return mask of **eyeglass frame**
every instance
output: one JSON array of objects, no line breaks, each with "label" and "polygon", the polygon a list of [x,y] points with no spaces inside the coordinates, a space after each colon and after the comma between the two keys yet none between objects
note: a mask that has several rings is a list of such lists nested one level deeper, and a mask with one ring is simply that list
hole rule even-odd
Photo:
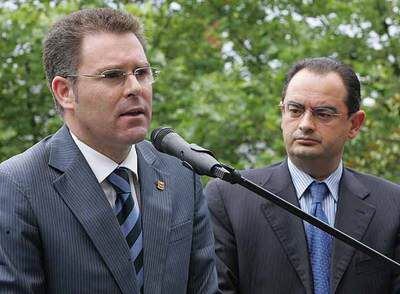
[{"label": "eyeglass frame", "polygon": [[[120,84],[125,83],[128,75],[132,75],[136,78],[139,83],[141,83],[141,82],[137,75],[138,71],[145,69],[149,69],[151,73],[152,81],[148,83],[150,85],[154,83],[156,79],[160,72],[161,71],[157,68],[149,66],[142,66],[137,68],[130,72],[127,72],[121,69],[108,69],[104,71],[99,74],[71,74],[65,75],[66,78],[70,77],[74,78],[81,77],[93,78],[104,79],[105,81],[109,81],[111,82],[113,78],[118,79],[120,79]],[[108,72],[118,72],[123,73],[121,76],[117,77],[107,77],[106,74]]]},{"label": "eyeglass frame", "polygon": [[[287,102],[280,101],[279,106],[282,112],[286,113],[287,111],[287,107],[291,105],[294,105],[302,108],[303,109],[302,113],[297,116],[292,116],[289,112],[289,117],[293,119],[298,119],[303,117],[307,110],[309,110],[310,111],[313,118],[322,123],[329,123],[335,119],[341,116],[348,115],[350,119],[350,116],[356,112],[340,113],[339,113],[336,108],[327,106],[310,107],[306,108],[303,104],[291,101]],[[329,116],[325,118],[319,116],[318,111],[328,111],[325,113],[321,113]],[[331,111],[334,113],[329,113],[329,111]]]}]

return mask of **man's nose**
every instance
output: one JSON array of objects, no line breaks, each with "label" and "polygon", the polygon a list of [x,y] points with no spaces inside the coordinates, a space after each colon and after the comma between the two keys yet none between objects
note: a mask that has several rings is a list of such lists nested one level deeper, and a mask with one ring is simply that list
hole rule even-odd
[{"label": "man's nose", "polygon": [[135,95],[139,94],[142,90],[142,86],[139,82],[137,78],[134,74],[130,74],[126,76],[126,80],[125,81],[124,86],[126,90],[129,94],[133,94]]},{"label": "man's nose", "polygon": [[307,109],[300,118],[299,125],[298,127],[304,132],[309,132],[314,130],[315,128],[315,118],[313,115],[312,111],[311,111],[308,109]]}]

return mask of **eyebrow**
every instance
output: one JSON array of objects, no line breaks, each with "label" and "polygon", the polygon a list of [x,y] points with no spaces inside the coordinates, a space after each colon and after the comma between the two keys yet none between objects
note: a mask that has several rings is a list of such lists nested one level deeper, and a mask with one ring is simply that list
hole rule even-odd
[{"label": "eyebrow", "polygon": [[[327,109],[331,110],[335,112],[338,112],[338,109],[336,107],[329,105],[319,105],[321,106],[312,107],[312,109]],[[305,108],[304,104],[298,102],[292,101],[288,101],[287,103],[291,105],[300,106],[304,108]]]},{"label": "eyebrow", "polygon": [[[105,66],[95,71],[95,72],[100,74],[101,73],[108,70],[121,69],[121,70],[125,67],[120,64],[115,64],[111,65]],[[142,62],[144,63],[139,62],[137,63],[136,63],[134,68],[133,69],[144,67],[150,67],[150,63],[148,62]]]}]

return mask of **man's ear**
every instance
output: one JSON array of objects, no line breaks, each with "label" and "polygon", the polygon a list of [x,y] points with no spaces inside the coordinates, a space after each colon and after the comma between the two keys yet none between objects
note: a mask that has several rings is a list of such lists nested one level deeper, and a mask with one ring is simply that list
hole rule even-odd
[{"label": "man's ear", "polygon": [[51,84],[51,87],[54,94],[55,98],[64,110],[69,109],[73,109],[74,107],[75,97],[73,89],[73,85],[71,81],[65,78],[60,76],[55,76]]},{"label": "man's ear", "polygon": [[359,132],[365,120],[365,118],[366,116],[364,111],[363,110],[359,110],[351,115],[350,120],[351,124],[351,128],[348,133],[348,138],[351,139],[355,138]]}]

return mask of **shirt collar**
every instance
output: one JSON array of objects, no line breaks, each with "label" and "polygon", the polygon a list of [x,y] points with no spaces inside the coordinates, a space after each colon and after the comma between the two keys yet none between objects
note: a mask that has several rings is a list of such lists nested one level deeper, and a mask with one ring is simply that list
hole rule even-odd
[{"label": "shirt collar", "polygon": [[334,172],[329,175],[329,177],[322,181],[319,181],[315,179],[308,174],[296,167],[288,157],[288,167],[293,183],[295,187],[298,199],[301,198],[308,187],[313,181],[322,182],[326,183],[327,186],[336,203],[337,202],[339,189],[339,184],[343,171],[343,164],[341,160],[337,168]]},{"label": "shirt collar", "polygon": [[117,167],[125,167],[129,169],[137,178],[137,156],[136,149],[134,145],[132,145],[130,151],[124,161],[120,164],[118,164],[108,157],[100,153],[86,144],[81,141],[70,131],[72,137],[74,141],[85,158],[97,179],[99,183],[103,182]]}]

